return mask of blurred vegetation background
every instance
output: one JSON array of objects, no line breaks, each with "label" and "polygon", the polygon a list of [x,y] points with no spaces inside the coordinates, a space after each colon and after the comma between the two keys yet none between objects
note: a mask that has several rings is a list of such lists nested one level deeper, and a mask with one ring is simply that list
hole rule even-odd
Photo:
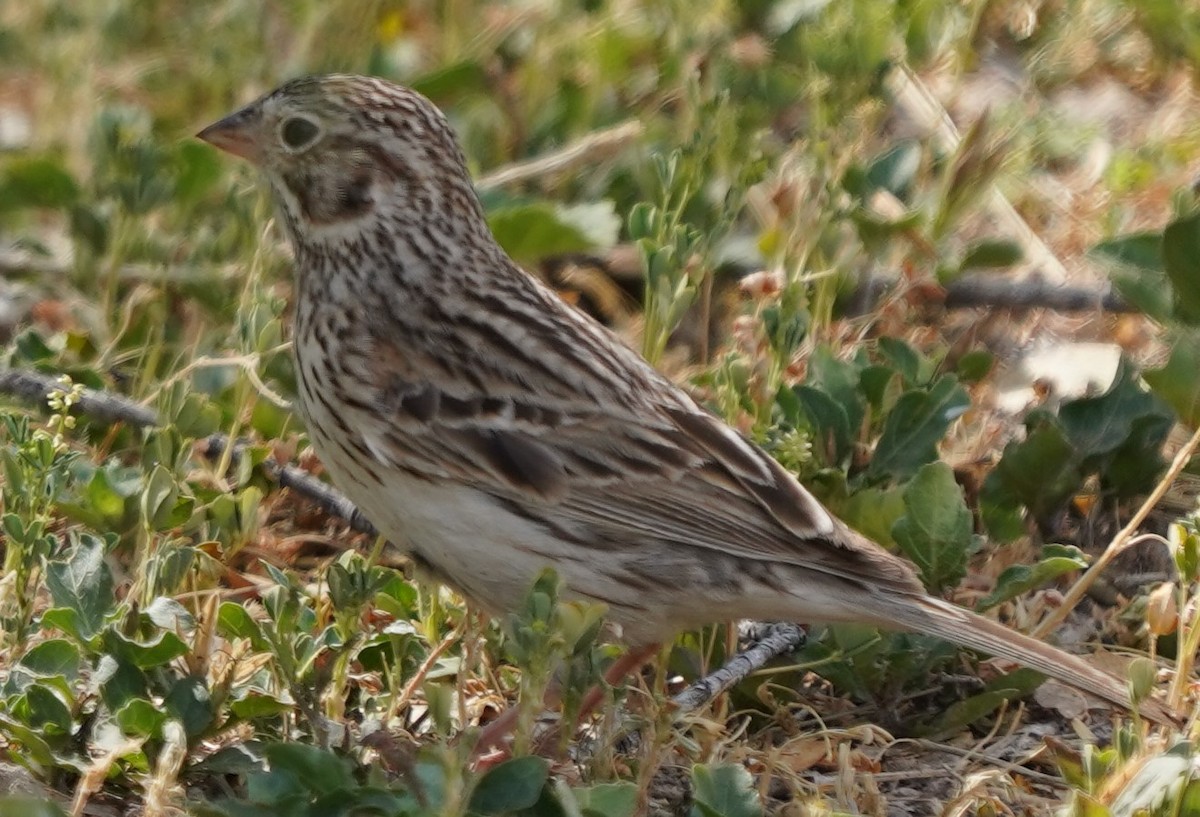
[{"label": "blurred vegetation background", "polygon": [[[1190,0],[816,0],[511,2],[26,0],[0,6],[0,338],[7,367],[69,377],[40,411],[12,399],[2,410],[4,576],[0,584],[0,748],[4,786],[80,813],[138,803],[151,815],[186,807],[224,814],[598,814],[890,813],[932,802],[1039,814],[1061,802],[1124,813],[1111,779],[1156,751],[1131,733],[1083,762],[1069,752],[961,789],[942,774],[887,773],[942,762],[896,750],[888,732],[944,742],[984,740],[1037,679],[1018,673],[963,677],[963,658],[947,645],[853,628],[814,629],[809,644],[780,675],[747,680],[688,727],[634,695],[608,719],[641,729],[641,749],[619,752],[614,738],[555,767],[529,756],[477,773],[452,735],[487,719],[519,690],[534,706],[553,668],[565,660],[568,691],[591,681],[612,649],[596,643],[592,614],[562,601],[547,578],[502,633],[449,594],[414,586],[402,561],[273,478],[277,458],[320,476],[288,403],[293,386],[287,342],[290,261],[254,172],[193,139],[195,131],[293,76],[330,71],[377,74],[417,88],[445,110],[463,142],[494,232],[517,261],[609,326],[781,460],[848,522],[917,562],[928,587],[1029,628],[1055,607],[1053,588],[1085,567],[1153,487],[1200,412],[1200,222],[1193,185],[1200,167],[1200,11]],[[1198,632],[1187,606],[1198,570],[1193,498],[1159,509],[1155,530],[1175,537],[1174,559],[1145,557],[1112,592],[1133,605],[1097,611],[1078,633],[1190,661]],[[678,674],[691,680],[736,648],[735,633],[716,627],[677,643],[645,697],[661,702]],[[72,416],[80,385],[119,393],[158,413],[156,429]],[[1004,308],[1040,282],[1082,293],[1084,309]],[[955,306],[982,279],[1008,293],[992,309]],[[50,804],[2,801],[0,814],[60,813]],[[218,432],[247,446],[206,457],[205,437]],[[1033,352],[1065,350],[1049,372],[1025,366]],[[1112,280],[1119,311],[1096,309]],[[679,797],[668,796],[671,769],[682,769]]]}]

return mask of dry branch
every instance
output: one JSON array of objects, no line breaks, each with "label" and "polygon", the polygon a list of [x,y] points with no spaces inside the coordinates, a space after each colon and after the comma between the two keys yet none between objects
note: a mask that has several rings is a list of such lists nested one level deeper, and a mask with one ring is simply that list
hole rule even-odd
[{"label": "dry branch", "polygon": [[799,625],[788,623],[776,623],[767,626],[765,633],[756,638],[752,646],[729,659],[722,667],[710,674],[699,679],[682,692],[672,697],[672,702],[678,707],[681,714],[692,712],[741,681],[774,659],[799,649],[806,642],[806,633]]},{"label": "dry branch", "polygon": [[[261,465],[269,478],[311,500],[329,514],[342,518],[355,530],[370,535],[377,535],[377,531],[356,506],[336,489],[298,468],[267,460]],[[153,410],[123,396],[93,389],[84,389],[74,412],[99,421],[109,423],[123,423],[140,429],[153,428],[159,424],[158,416]],[[56,376],[24,370],[0,369],[0,394],[8,394],[28,403],[44,407],[49,393],[62,387]],[[204,442],[204,453],[210,458],[219,458],[230,443],[225,435],[212,435]],[[240,454],[242,443],[237,443],[231,453],[235,460]]]}]

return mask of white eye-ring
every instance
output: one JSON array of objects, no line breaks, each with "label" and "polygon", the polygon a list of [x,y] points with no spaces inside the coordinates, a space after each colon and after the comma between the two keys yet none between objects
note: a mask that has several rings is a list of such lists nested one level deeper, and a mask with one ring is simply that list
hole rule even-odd
[{"label": "white eye-ring", "polygon": [[279,131],[280,141],[289,152],[299,152],[313,145],[321,134],[321,129],[316,120],[304,115],[291,115],[281,123]]}]

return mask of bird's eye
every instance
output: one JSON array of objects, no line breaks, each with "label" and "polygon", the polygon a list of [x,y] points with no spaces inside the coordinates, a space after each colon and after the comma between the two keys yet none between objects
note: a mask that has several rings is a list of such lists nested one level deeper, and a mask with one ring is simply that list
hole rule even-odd
[{"label": "bird's eye", "polygon": [[320,134],[320,129],[316,122],[309,118],[300,116],[293,116],[284,121],[280,130],[280,136],[283,143],[290,150],[297,151],[307,147],[313,143]]}]

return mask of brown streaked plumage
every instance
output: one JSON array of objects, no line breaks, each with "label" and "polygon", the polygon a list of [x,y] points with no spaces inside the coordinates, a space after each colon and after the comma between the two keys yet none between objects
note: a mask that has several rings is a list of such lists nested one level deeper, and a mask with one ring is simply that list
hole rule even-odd
[{"label": "brown streaked plumage", "polygon": [[[490,234],[452,130],[436,107],[413,91],[376,78],[329,76],[293,81],[201,132],[200,137],[259,165],[270,183],[296,257],[297,297],[294,337],[300,408],[315,446],[336,482],[378,527],[436,575],[494,613],[514,608],[542,566],[553,565],[575,595],[607,603],[610,619],[629,643],[643,646],[704,623],[746,617],[808,621],[855,621],[931,634],[1024,664],[1126,708],[1132,706],[1124,683],[1076,657],[926,594],[910,566],[837,521],[775,460],[712,416],[599,325],[567,305],[508,258]],[[1174,716],[1152,701],[1140,711],[1165,724]]]}]

